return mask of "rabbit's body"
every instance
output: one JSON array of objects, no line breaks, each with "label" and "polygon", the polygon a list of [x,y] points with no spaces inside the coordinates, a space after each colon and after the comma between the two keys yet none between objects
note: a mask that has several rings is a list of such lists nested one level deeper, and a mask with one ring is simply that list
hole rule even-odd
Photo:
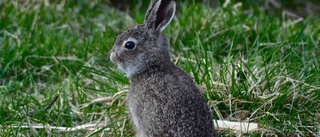
[{"label": "rabbit's body", "polygon": [[168,49],[168,44],[166,39],[162,32],[164,28],[168,25],[174,15],[175,9],[175,1],[169,0],[152,0],[146,15],[144,24],[136,26],[122,33],[118,36],[110,55],[111,61],[117,64],[118,68],[127,74],[130,80],[130,89],[127,96],[127,101],[130,114],[138,137],[211,137],[215,136],[213,121],[211,114],[204,98],[196,85],[191,78],[181,69],[176,66],[171,62]]},{"label": "rabbit's body", "polygon": [[213,121],[207,105],[201,93],[190,77],[183,71],[172,63],[168,64],[173,66],[168,68],[171,68],[161,71],[157,71],[157,73],[141,75],[135,77],[131,77],[131,86],[127,97],[127,101],[132,119],[139,135],[149,137],[213,137]]}]

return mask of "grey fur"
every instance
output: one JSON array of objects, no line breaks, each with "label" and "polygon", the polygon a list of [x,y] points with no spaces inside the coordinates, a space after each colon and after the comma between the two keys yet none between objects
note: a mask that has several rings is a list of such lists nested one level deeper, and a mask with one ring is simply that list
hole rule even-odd
[{"label": "grey fur", "polygon": [[[118,68],[126,73],[131,81],[130,90],[127,96],[127,102],[130,114],[138,137],[211,137],[215,136],[212,116],[204,98],[193,80],[181,69],[176,66],[171,62],[169,54],[167,41],[162,31],[171,20],[174,15],[175,9],[175,1],[152,0],[145,18],[144,24],[133,27],[118,36],[111,51],[110,57],[111,61],[117,64]],[[124,48],[125,41],[134,40],[136,45],[135,49],[128,49]],[[164,3],[166,5],[160,5]]]}]

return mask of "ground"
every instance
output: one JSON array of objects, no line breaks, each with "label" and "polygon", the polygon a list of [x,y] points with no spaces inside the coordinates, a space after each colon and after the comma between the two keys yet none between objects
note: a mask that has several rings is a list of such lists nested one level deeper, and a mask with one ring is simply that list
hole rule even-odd
[{"label": "ground", "polygon": [[[37,0],[23,1],[0,0],[0,136],[133,136],[134,134],[125,104],[125,99],[129,84],[128,79],[110,62],[108,53],[112,46],[117,34],[135,24],[142,23],[146,7],[131,7],[131,11],[121,11],[106,4],[103,0],[85,1],[43,1]],[[194,78],[207,100],[214,119],[226,120],[238,122],[249,122],[258,123],[259,129],[254,131],[238,133],[225,129],[217,129],[218,136],[235,136],[239,135],[248,136],[313,136],[320,135],[319,125],[320,121],[320,57],[320,17],[294,16],[288,12],[274,13],[262,6],[244,6],[242,2],[232,3],[223,3],[213,8],[211,4],[190,2],[178,2],[176,16],[165,31],[169,41],[172,60]]]}]

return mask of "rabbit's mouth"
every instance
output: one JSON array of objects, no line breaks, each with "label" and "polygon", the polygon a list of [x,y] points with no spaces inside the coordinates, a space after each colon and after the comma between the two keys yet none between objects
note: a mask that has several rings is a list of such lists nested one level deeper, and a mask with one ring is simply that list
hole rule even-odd
[{"label": "rabbit's mouth", "polygon": [[110,57],[110,59],[113,63],[117,64],[120,60],[120,58],[118,56],[115,52],[111,52]]},{"label": "rabbit's mouth", "polygon": [[123,68],[121,64],[122,64],[121,61],[122,59],[118,56],[116,52],[111,52],[110,55],[110,59],[113,63],[117,65],[120,70],[123,70]]}]

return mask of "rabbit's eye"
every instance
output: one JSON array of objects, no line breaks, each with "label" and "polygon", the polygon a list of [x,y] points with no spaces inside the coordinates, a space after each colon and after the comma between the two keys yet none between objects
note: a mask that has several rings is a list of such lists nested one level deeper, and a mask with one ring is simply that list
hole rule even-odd
[{"label": "rabbit's eye", "polygon": [[125,48],[129,49],[133,49],[135,47],[135,43],[131,41],[129,41],[125,43]]}]

